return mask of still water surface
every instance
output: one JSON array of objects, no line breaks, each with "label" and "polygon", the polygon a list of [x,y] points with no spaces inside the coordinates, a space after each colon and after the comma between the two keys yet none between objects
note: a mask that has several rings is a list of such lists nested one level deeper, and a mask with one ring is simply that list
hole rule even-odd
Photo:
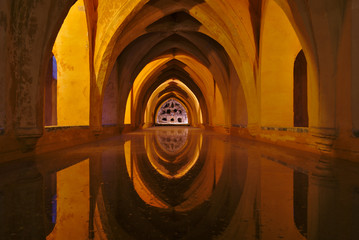
[{"label": "still water surface", "polygon": [[113,239],[268,239],[359,239],[359,171],[358,164],[338,160],[322,159],[312,155],[240,139],[235,137],[186,127],[158,127],[119,136],[94,143],[18,161],[0,165],[0,239],[46,239],[50,240]]}]

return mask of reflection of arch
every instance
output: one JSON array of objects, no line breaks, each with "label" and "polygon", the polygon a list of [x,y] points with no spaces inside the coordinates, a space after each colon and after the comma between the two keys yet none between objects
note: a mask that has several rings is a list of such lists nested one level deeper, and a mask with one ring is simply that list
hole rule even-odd
[{"label": "reflection of arch", "polygon": [[180,101],[174,98],[169,98],[169,99],[159,105],[158,109],[156,110],[155,119],[155,123],[159,125],[180,125],[187,124],[189,123],[188,119],[189,119],[188,115],[189,113],[185,105]]},{"label": "reflection of arch", "polygon": [[[171,179],[177,179],[182,177],[192,170],[193,166],[197,163],[202,147],[202,135],[198,136],[194,136],[193,134],[188,134],[188,129],[184,129],[178,128],[179,129],[163,130],[156,132],[155,136],[149,136],[145,138],[145,147],[149,162],[156,171],[166,178]],[[175,146],[166,146],[168,142],[169,144],[177,140],[179,136],[182,141]]]},{"label": "reflection of arch", "polygon": [[[204,149],[210,149],[211,152],[201,151],[198,168],[187,177],[179,181],[171,180],[170,185],[187,183],[179,188],[183,193],[184,198],[190,196],[182,207],[165,207],[164,202],[158,202],[157,199],[167,195],[162,193],[167,190],[153,182],[164,182],[158,174],[150,181],[148,176],[156,173],[147,165],[148,161],[143,154],[143,138],[138,138],[135,144],[128,144],[133,148],[129,153],[135,157],[129,157],[134,161],[126,164],[127,156],[119,156],[110,164],[103,165],[105,171],[111,171],[112,174],[106,175],[106,184],[102,184],[97,204],[102,223],[111,237],[116,238],[130,236],[137,239],[185,239],[200,235],[204,239],[211,239],[213,233],[220,234],[228,227],[229,222],[235,221],[235,213],[239,203],[243,202],[242,206],[248,206],[246,199],[242,199],[242,193],[246,192],[244,186],[247,175],[247,159],[244,151],[236,151],[233,156],[228,150],[217,155],[218,149],[229,150],[222,141],[216,140],[212,142],[204,141]],[[152,190],[152,198],[144,201],[134,189],[131,179],[131,172],[138,174],[146,185],[142,185],[140,191],[145,187]],[[133,171],[124,169],[124,164],[136,167]],[[255,193],[256,189],[251,189],[250,193]],[[225,158],[231,162],[224,162]],[[179,231],[181,235],[174,235]]]},{"label": "reflection of arch", "polygon": [[[170,136],[174,136],[179,132],[185,132],[189,129],[178,128],[178,129],[156,131],[154,135],[147,135],[144,142],[141,141],[140,147],[129,142],[125,145],[125,154],[127,173],[126,175],[130,177],[133,182],[134,189],[143,202],[155,207],[168,210],[173,208],[180,212],[187,211],[204,202],[210,195],[212,191],[213,177],[213,160],[205,161],[207,155],[205,151],[202,151],[202,135],[196,134],[190,134],[187,139],[184,149],[176,154],[166,152],[158,143],[155,135],[160,134]],[[148,153],[145,155],[138,153],[144,150]],[[200,188],[199,185],[209,185],[212,187],[207,186]],[[204,181],[206,178],[208,182]],[[167,190],[165,191],[164,186]]]}]

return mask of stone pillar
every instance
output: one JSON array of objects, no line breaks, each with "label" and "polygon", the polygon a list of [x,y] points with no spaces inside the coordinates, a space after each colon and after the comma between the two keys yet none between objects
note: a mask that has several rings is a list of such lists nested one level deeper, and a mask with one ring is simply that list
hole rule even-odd
[{"label": "stone pillar", "polygon": [[[8,79],[12,98],[8,104],[11,106],[12,118],[8,120],[14,123],[12,127],[16,136],[23,145],[23,151],[32,150],[35,146],[38,138],[43,135],[43,109],[44,87],[44,80],[46,77],[48,61],[51,55],[52,46],[62,22],[74,0],[64,1],[60,2],[54,0],[44,1],[35,1],[7,0],[8,10],[12,13],[8,15],[9,27],[7,34],[7,52],[8,58],[6,62],[8,71],[6,78]],[[52,14],[43,14],[50,12]]]},{"label": "stone pillar", "polygon": [[351,43],[352,47],[351,66],[352,78],[351,85],[352,107],[353,135],[359,138],[359,113],[358,109],[359,103],[359,50],[359,29],[358,25],[359,17],[359,0],[352,0],[352,15],[351,26],[352,38]]},{"label": "stone pillar", "polygon": [[19,169],[5,173],[0,179],[0,233],[1,239],[44,239],[45,237],[44,219],[45,219],[43,208],[43,180],[41,174],[35,169],[28,168],[24,169]]},{"label": "stone pillar", "polygon": [[315,42],[317,67],[317,79],[312,79],[315,83],[311,85],[312,93],[316,96],[312,100],[317,107],[315,113],[313,110],[309,120],[312,135],[317,138],[316,143],[320,151],[324,152],[330,152],[334,141],[338,134],[336,127],[336,91],[338,48],[341,34],[343,18],[343,8],[345,7],[342,1],[320,0],[322,1],[312,1],[308,2],[309,14],[311,18],[313,33],[313,37]]}]

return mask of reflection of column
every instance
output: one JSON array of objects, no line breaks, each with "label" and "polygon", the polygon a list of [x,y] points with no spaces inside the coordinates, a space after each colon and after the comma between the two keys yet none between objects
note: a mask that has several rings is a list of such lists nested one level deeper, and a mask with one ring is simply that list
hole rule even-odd
[{"label": "reflection of column", "polygon": [[332,164],[331,159],[321,158],[320,162],[312,176],[311,176],[309,181],[308,196],[308,240],[327,239],[338,239],[336,234],[337,230],[336,222],[337,200],[337,182],[333,175],[332,168]]},{"label": "reflection of column", "polygon": [[95,212],[97,195],[98,195],[102,180],[102,154],[100,153],[96,153],[98,154],[93,154],[90,159],[90,167],[89,165],[90,177],[89,179],[90,183],[90,191],[89,222],[89,239],[94,239],[94,214]]},{"label": "reflection of column", "polygon": [[293,170],[277,163],[266,159],[262,159],[261,164],[261,225],[262,225],[261,229],[262,239],[276,239],[279,237],[285,239],[289,239],[293,240],[300,239],[305,239],[300,233],[297,228],[294,221],[293,207]]},{"label": "reflection of column", "polygon": [[[37,172],[31,172],[32,170],[27,170],[27,171],[8,174],[6,179],[0,177],[0,239],[44,239],[44,226],[43,203],[43,183],[41,175]],[[25,177],[18,179],[17,177],[13,179],[8,179],[16,175],[17,176],[26,175]],[[2,186],[3,183],[7,184]]]},{"label": "reflection of column", "polygon": [[[244,158],[247,154],[244,150],[232,149],[231,151],[232,155],[231,158],[237,160],[242,159],[243,164],[245,159],[247,166],[246,173],[242,172],[246,174],[245,183],[242,194],[241,198],[233,216],[225,231],[221,235],[218,239],[224,240],[231,239],[259,239],[259,231],[258,233],[260,223],[259,220],[258,210],[261,204],[259,186],[260,188],[260,155],[258,151],[248,151],[248,160]],[[257,235],[257,238],[253,237]]]},{"label": "reflection of column", "polygon": [[4,235],[5,229],[5,224],[3,222],[6,218],[5,209],[4,205],[5,206],[4,196],[2,192],[1,191],[0,189],[0,234],[4,236],[5,234]]},{"label": "reflection of column", "polygon": [[357,188],[354,190],[353,197],[353,204],[352,213],[352,217],[351,221],[352,221],[351,231],[351,235],[356,237],[359,236],[359,199],[359,188]]},{"label": "reflection of column", "polygon": [[294,217],[295,224],[299,231],[303,236],[307,236],[307,229],[308,207],[308,175],[297,171],[294,171],[293,178],[293,189]]},{"label": "reflection of column", "polygon": [[84,240],[89,238],[89,164],[89,160],[85,160],[70,167],[60,171],[57,174],[57,219],[55,227],[53,231],[46,239],[49,240],[58,240],[69,239]]}]

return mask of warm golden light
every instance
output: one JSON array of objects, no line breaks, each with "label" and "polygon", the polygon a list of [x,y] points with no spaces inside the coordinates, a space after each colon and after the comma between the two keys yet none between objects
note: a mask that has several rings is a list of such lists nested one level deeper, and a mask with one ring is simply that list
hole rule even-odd
[{"label": "warm golden light", "polygon": [[293,88],[294,62],[297,55],[302,48],[297,36],[292,26],[284,12],[275,1],[271,0],[266,2],[263,20],[264,24],[262,30],[262,40],[260,56],[261,56],[261,114],[262,118],[261,122],[262,126],[293,127]]},{"label": "warm golden light", "polygon": [[57,172],[57,215],[56,224],[51,234],[45,239],[50,240],[77,239],[87,239],[89,234],[88,232],[89,226],[89,216],[90,206],[89,201],[90,195],[89,190],[90,192],[89,160],[87,159],[61,171]]},{"label": "warm golden light", "polygon": [[54,45],[53,50],[54,55],[57,61],[58,78],[57,109],[57,122],[59,126],[68,126],[89,125],[89,113],[90,107],[89,103],[90,87],[89,46],[85,8],[83,0],[78,0],[71,9],[59,32]]},{"label": "warm golden light", "polygon": [[0,0],[0,239],[86,240],[91,239],[245,239],[335,240],[357,239],[359,235],[359,126],[359,0],[130,0],[48,0],[44,1]]}]

